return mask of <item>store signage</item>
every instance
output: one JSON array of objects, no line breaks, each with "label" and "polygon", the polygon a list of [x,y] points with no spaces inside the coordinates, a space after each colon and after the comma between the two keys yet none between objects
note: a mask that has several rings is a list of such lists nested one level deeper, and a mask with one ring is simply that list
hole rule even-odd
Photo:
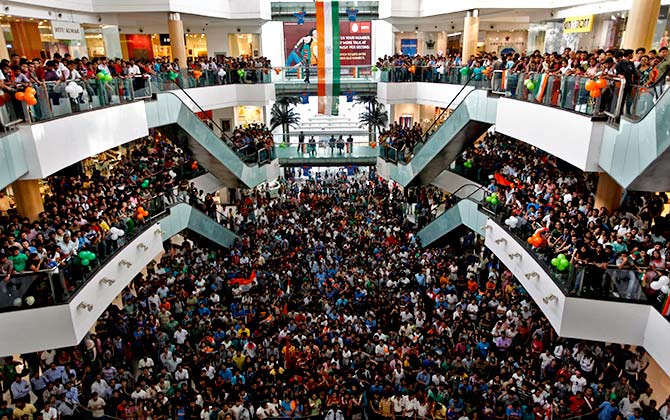
[{"label": "store signage", "polygon": [[55,39],[64,40],[81,40],[83,36],[82,35],[82,29],[79,23],[63,21],[51,21],[52,32]]},{"label": "store signage", "polygon": [[[340,65],[345,66],[369,66],[372,62],[372,23],[368,21],[358,21],[354,22],[339,21],[340,47]],[[289,67],[307,61],[312,65],[317,65],[318,58],[316,53],[320,35],[316,30],[316,24],[312,21],[305,21],[302,26],[294,22],[283,22],[284,31],[285,65]]]},{"label": "store signage", "polygon": [[170,42],[171,42],[169,34],[159,34],[160,45],[163,46],[167,46],[171,45]]},{"label": "store signage", "polygon": [[583,16],[570,17],[565,18],[563,26],[563,33],[584,33],[591,32],[593,25],[594,15],[587,15]]}]

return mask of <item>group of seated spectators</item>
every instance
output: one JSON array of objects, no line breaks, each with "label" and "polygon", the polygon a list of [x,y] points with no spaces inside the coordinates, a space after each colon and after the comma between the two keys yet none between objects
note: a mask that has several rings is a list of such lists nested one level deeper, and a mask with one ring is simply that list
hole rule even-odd
[{"label": "group of seated spectators", "polygon": [[[649,361],[642,350],[619,345],[560,338],[514,277],[471,232],[451,239],[446,247],[422,250],[413,225],[404,218],[405,195],[370,172],[352,176],[318,177],[318,181],[282,180],[278,198],[271,198],[268,191],[255,191],[236,205],[240,239],[230,250],[215,249],[192,238],[171,247],[123,292],[120,305],[111,305],[79,347],[24,354],[21,360],[7,357],[2,364],[2,383],[12,400],[0,404],[0,419],[53,418],[54,411],[63,420],[108,416],[125,420],[194,419],[247,420],[251,419],[313,417],[328,419],[399,418],[411,419],[556,420],[582,415],[598,416],[599,420],[668,420],[670,399],[653,392],[645,374]],[[426,198],[426,191],[418,190],[415,197]]]},{"label": "group of seated spectators", "polygon": [[[97,257],[93,264],[116,251],[146,220],[137,217],[136,210],[141,207],[148,211],[160,211],[165,204],[175,201],[193,201],[191,196],[199,195],[184,181],[180,181],[184,175],[197,170],[197,164],[186,154],[158,132],[152,132],[150,136],[136,141],[122,151],[123,157],[113,164],[113,170],[105,174],[95,169],[90,175],[52,176],[45,181],[44,210],[35,221],[22,217],[13,209],[11,198],[2,193],[0,199],[0,286],[0,293],[4,296],[22,288],[20,274],[58,269],[63,276],[63,282],[55,282],[61,289],[58,294],[63,297],[80,284],[83,267],[74,267],[79,251],[92,251]],[[30,293],[39,305],[50,303],[54,296],[46,289]],[[124,236],[115,235],[111,228],[123,229]],[[35,285],[46,288],[48,284]]]},{"label": "group of seated spectators", "polygon": [[411,155],[413,152],[415,146],[419,143],[423,142],[423,133],[419,123],[414,123],[411,127],[402,124],[398,122],[394,122],[386,129],[381,130],[379,137],[379,143],[381,148],[394,148],[400,153],[402,152]]},{"label": "group of seated spectators", "polygon": [[230,139],[232,145],[242,157],[251,157],[256,158],[258,151],[263,150],[270,152],[274,146],[274,139],[271,130],[263,123],[251,123],[241,126],[236,126]]},{"label": "group of seated spectators", "polygon": [[653,49],[648,51],[644,48],[621,50],[617,49],[585,51],[585,50],[574,51],[570,48],[565,48],[562,54],[557,52],[543,54],[538,50],[531,53],[516,53],[504,55],[484,52],[473,55],[464,60],[459,53],[445,53],[440,52],[436,55],[414,56],[399,54],[379,58],[375,66],[383,71],[389,71],[395,75],[394,81],[448,81],[449,70],[468,67],[472,70],[474,81],[492,77],[490,72],[498,70],[507,70],[512,72],[535,73],[545,73],[559,75],[578,75],[594,78],[604,76],[625,78],[628,86],[637,85],[648,86],[664,81],[670,67],[667,47],[661,47],[658,51]]},{"label": "group of seated spectators", "polygon": [[[542,245],[532,250],[548,262],[559,254],[564,254],[574,267],[585,269],[578,276],[570,276],[569,292],[587,295],[604,293],[629,299],[650,300],[662,299],[665,295],[650,289],[650,282],[667,273],[670,266],[666,262],[670,252],[670,217],[661,215],[667,200],[664,194],[627,192],[618,209],[595,208],[597,175],[583,172],[525,143],[497,134],[489,132],[463,153],[455,170],[484,186],[488,194],[497,194],[500,202],[494,209],[499,215],[501,224],[512,216],[515,221],[508,225],[524,242],[536,232],[543,238]],[[431,205],[424,198],[421,213],[433,212],[441,203],[437,202]],[[447,201],[447,207],[459,200],[455,199]],[[464,166],[464,162],[470,162],[469,168]]]}]

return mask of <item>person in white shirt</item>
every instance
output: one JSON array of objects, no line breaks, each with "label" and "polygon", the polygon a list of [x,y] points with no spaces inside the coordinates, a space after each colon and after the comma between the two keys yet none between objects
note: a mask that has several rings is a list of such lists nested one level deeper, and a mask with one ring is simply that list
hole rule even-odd
[{"label": "person in white shirt", "polygon": [[44,420],[58,420],[59,415],[57,409],[51,406],[50,402],[45,402],[44,407],[41,412],[42,415]]},{"label": "person in white shirt", "polygon": [[178,345],[184,345],[185,341],[188,336],[188,331],[184,330],[180,325],[176,331],[175,330],[174,336],[175,339]]},{"label": "person in white shirt", "polygon": [[135,389],[132,394],[131,392],[131,397],[136,403],[140,400],[143,400],[147,398],[147,392],[138,384]]},{"label": "person in white shirt", "polygon": [[572,384],[571,390],[573,394],[577,394],[577,392],[583,392],[584,388],[587,384],[587,380],[583,377],[582,376],[580,371],[577,371],[571,376],[570,381]]},{"label": "person in white shirt", "polygon": [[91,398],[88,402],[87,407],[91,410],[91,414],[93,418],[101,418],[105,416],[104,409],[106,402],[95,392],[91,394]]}]

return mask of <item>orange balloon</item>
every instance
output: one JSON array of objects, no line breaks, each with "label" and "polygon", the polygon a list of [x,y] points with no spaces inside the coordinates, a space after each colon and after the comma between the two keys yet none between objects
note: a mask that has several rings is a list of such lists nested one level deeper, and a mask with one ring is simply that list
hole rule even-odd
[{"label": "orange balloon", "polygon": [[606,79],[601,78],[596,81],[596,85],[599,89],[603,89],[607,87],[608,83]]},{"label": "orange balloon", "polygon": [[27,98],[26,97],[26,102],[29,106],[33,106],[37,104],[37,99],[33,97],[29,99]]},{"label": "orange balloon", "polygon": [[588,80],[585,84],[585,88],[587,91],[591,91],[592,90],[596,87],[596,83],[592,80]]},{"label": "orange balloon", "polygon": [[137,213],[142,213],[144,212],[144,208],[141,206],[140,205],[137,209]]},{"label": "orange balloon", "polygon": [[144,215],[142,214],[137,214],[136,218],[139,220],[143,220],[144,219]]},{"label": "orange balloon", "polygon": [[145,211],[141,214],[144,214],[142,215],[146,217],[149,216],[149,212],[148,211]]},{"label": "orange balloon", "polygon": [[413,64],[412,66],[410,66],[408,70],[409,70],[410,73],[414,73],[416,72],[416,68]]},{"label": "orange balloon", "polygon": [[35,99],[35,98],[34,94],[27,92],[25,92],[24,96],[24,100],[27,102],[29,102]]},{"label": "orange balloon", "polygon": [[36,90],[32,87],[29,87],[25,89],[25,93],[28,94],[36,95],[34,94],[36,94]]},{"label": "orange balloon", "polygon": [[593,98],[597,98],[601,96],[601,91],[599,89],[595,89],[590,91],[590,96]]},{"label": "orange balloon", "polygon": [[15,94],[15,98],[20,101],[23,101],[25,96],[24,92],[18,92]]}]

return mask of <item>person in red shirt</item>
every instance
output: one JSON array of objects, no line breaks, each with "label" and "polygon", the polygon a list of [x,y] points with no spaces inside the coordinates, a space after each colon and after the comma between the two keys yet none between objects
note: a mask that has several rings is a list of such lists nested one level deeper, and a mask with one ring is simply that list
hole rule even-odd
[{"label": "person in red shirt", "polygon": [[578,392],[569,398],[569,409],[573,415],[579,415],[583,414],[587,405],[586,401],[584,400],[582,392]]}]

